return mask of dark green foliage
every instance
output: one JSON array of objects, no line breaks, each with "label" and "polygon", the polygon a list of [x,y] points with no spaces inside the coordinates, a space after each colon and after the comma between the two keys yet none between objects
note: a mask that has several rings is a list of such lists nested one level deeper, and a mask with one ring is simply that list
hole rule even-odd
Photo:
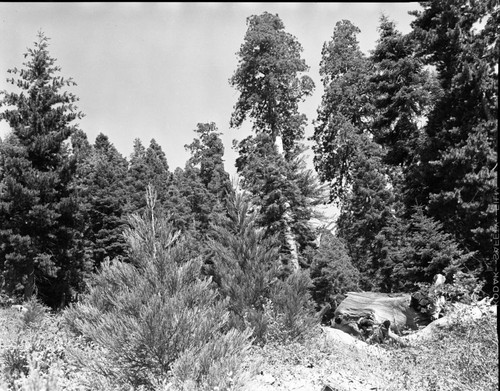
[{"label": "dark green foliage", "polygon": [[499,14],[496,3],[490,1],[471,3],[460,0],[442,0],[422,4],[423,12],[415,13],[417,17],[412,26],[419,43],[416,54],[425,58],[427,64],[436,67],[439,84],[443,92],[430,113],[425,128],[426,140],[419,153],[420,163],[411,170],[406,201],[410,205],[416,203],[428,206],[427,214],[440,221],[446,231],[452,234],[462,247],[475,253],[468,267],[480,271],[482,277],[487,279],[486,290],[491,293],[494,264],[491,254],[496,221],[496,212],[492,206],[497,189],[498,59],[500,48],[498,37]]},{"label": "dark green foliage", "polygon": [[81,363],[94,368],[97,375],[105,376],[123,386],[134,387],[143,386],[147,389],[152,389],[163,381],[174,383],[180,387],[189,382],[197,389],[226,386],[232,380],[221,378],[214,370],[232,371],[236,380],[240,374],[241,358],[249,344],[248,332],[228,331],[228,319],[227,302],[219,299],[218,294],[211,286],[211,281],[200,277],[201,259],[187,250],[184,241],[164,216],[155,212],[156,197],[149,189],[147,200],[147,208],[143,216],[132,215],[129,220],[130,227],[125,233],[130,249],[130,262],[125,263],[118,260],[104,262],[100,271],[90,281],[88,289],[82,300],[68,311],[66,317],[72,328],[104,350],[100,361]]},{"label": "dark green foliage", "polygon": [[97,137],[93,146],[86,144],[81,136],[76,140],[73,148],[78,159],[76,173],[72,183],[73,190],[76,195],[80,205],[81,212],[84,216],[86,224],[83,232],[86,250],[90,257],[95,267],[99,267],[105,258],[111,258],[126,257],[127,246],[123,237],[123,231],[126,225],[125,216],[125,206],[124,201],[128,194],[125,182],[127,171],[127,162],[105,135],[101,133]]},{"label": "dark green foliage", "polygon": [[78,285],[86,266],[83,249],[79,232],[82,223],[75,198],[70,194],[69,185],[74,168],[65,142],[76,129],[72,122],[82,117],[74,105],[78,97],[62,89],[76,85],[73,81],[58,75],[60,69],[48,52],[48,39],[40,32],[32,50],[28,49],[23,69],[14,68],[8,71],[15,76],[7,80],[19,89],[20,93],[3,91],[0,104],[7,107],[0,114],[0,119],[8,122],[12,132],[1,145],[0,158],[1,171],[0,184],[0,261],[6,290],[13,295],[22,295],[29,299],[35,292],[46,303],[53,307],[63,305],[74,296],[74,288]]},{"label": "dark green foliage", "polygon": [[376,239],[377,247],[371,268],[377,271],[374,277],[376,283],[384,292],[411,292],[418,289],[417,283],[431,283],[435,275],[439,273],[445,275],[448,281],[452,281],[453,275],[466,265],[472,254],[465,254],[449,233],[444,232],[443,225],[432,218],[425,215],[422,208],[416,208],[415,213],[408,219],[393,218],[386,227],[381,230]]},{"label": "dark green foliage", "polygon": [[342,201],[348,192],[349,187],[352,183],[353,170],[352,165],[361,159],[360,154],[364,144],[370,141],[363,135],[367,130],[371,110],[368,81],[370,66],[369,62],[360,50],[356,37],[360,30],[349,21],[344,20],[336,24],[331,41],[324,44],[322,52],[322,59],[320,67],[324,90],[313,137],[315,143],[313,149],[315,153],[314,164],[321,180],[330,184],[330,196],[332,201]]},{"label": "dark green foliage", "polygon": [[313,245],[315,237],[310,221],[314,216],[313,207],[321,202],[323,190],[317,181],[311,170],[307,169],[303,160],[299,157],[288,160],[278,153],[269,135],[259,133],[257,136],[248,138],[239,143],[239,156],[236,162],[237,170],[242,177],[240,186],[251,194],[252,203],[259,208],[258,225],[264,228],[266,235],[271,236],[277,235],[281,244],[281,256],[284,263],[289,264],[291,257],[292,250],[287,230],[289,228],[297,247],[297,252],[300,254]]},{"label": "dark green foliage", "polygon": [[240,95],[234,109],[231,119],[231,127],[239,127],[248,116],[254,120],[254,132],[267,132],[275,142],[276,136],[282,136],[284,152],[288,153],[294,149],[296,140],[303,138],[304,131],[303,127],[306,120],[304,115],[298,113],[298,103],[306,96],[310,95],[314,88],[314,82],[307,76],[298,77],[299,73],[307,71],[308,67],[300,56],[303,49],[295,37],[285,31],[283,22],[278,16],[265,12],[263,14],[250,16],[247,20],[248,28],[242,45],[239,52],[239,66],[235,73],[230,80],[231,85],[240,90]]},{"label": "dark green foliage", "polygon": [[278,257],[279,243],[274,236],[267,236],[257,222],[257,214],[248,201],[240,194],[236,194],[230,200],[227,206],[228,212],[227,220],[214,227],[214,231],[210,246],[213,252],[214,272],[215,279],[222,294],[229,299],[233,325],[241,329],[248,325],[252,327],[258,342],[265,342],[271,339],[281,341],[300,338],[317,322],[309,295],[310,281],[308,273],[300,272],[294,273],[286,278],[282,278],[280,270],[281,264]]},{"label": "dark green foliage", "polygon": [[152,138],[149,147],[145,149],[140,140],[136,139],[134,142],[134,150],[130,159],[130,163],[127,175],[128,195],[127,213],[142,213],[146,207],[146,203],[144,195],[148,185],[154,186],[158,194],[158,210],[167,211],[173,209],[170,200],[169,194],[172,180],[172,175],[170,172],[166,157],[160,145]]},{"label": "dark green foliage", "polygon": [[[321,235],[319,249],[314,253],[310,269],[310,275],[312,282],[312,286],[311,293],[318,309],[325,305],[330,305],[330,318],[332,312],[345,297],[345,294],[350,291],[359,291],[360,272],[353,266],[345,244],[342,240],[336,237],[330,232],[325,230]],[[323,318],[324,321],[329,321],[328,316]]]}]

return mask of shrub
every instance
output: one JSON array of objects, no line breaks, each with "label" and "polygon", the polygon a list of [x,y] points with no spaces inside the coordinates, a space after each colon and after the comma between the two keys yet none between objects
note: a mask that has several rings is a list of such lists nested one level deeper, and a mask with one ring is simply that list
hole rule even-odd
[{"label": "shrub", "polygon": [[284,343],[300,340],[313,330],[319,321],[315,311],[313,303],[310,298],[309,290],[311,286],[311,281],[307,271],[299,271],[290,275],[284,280],[279,280],[272,286],[270,298],[268,304],[265,308],[265,313],[268,320],[268,331],[266,340]]},{"label": "shrub", "polygon": [[8,330],[8,339],[6,333],[1,338],[8,343],[2,346],[1,365],[4,385],[0,385],[0,389],[25,390],[48,390],[55,391],[60,389],[69,390],[78,389],[77,375],[72,361],[67,354],[67,348],[76,344],[65,331],[61,324],[59,316],[46,312],[46,308],[33,299],[22,305],[28,310],[23,313],[9,309],[4,311],[5,317],[9,318],[9,322],[2,322],[1,326]]},{"label": "shrub", "polygon": [[147,209],[143,217],[133,215],[129,222],[131,228],[126,230],[125,235],[130,246],[130,263],[105,261],[100,272],[89,281],[88,290],[81,301],[66,311],[66,318],[71,328],[95,345],[101,355],[94,360],[85,360],[85,356],[80,357],[80,363],[112,383],[126,387],[153,389],[160,383],[175,385],[191,384],[195,389],[203,389],[218,381],[213,379],[214,374],[220,370],[232,371],[234,383],[238,384],[242,375],[239,364],[250,344],[248,331],[229,332],[227,301],[220,300],[217,292],[211,286],[211,280],[200,278],[201,259],[194,257],[187,251],[182,239],[165,217],[155,215],[155,195],[150,187],[147,197]]},{"label": "shrub", "polygon": [[23,312],[22,321],[25,327],[35,327],[40,326],[42,322],[45,318],[49,310],[49,308],[44,305],[34,296],[23,304],[25,311]]}]

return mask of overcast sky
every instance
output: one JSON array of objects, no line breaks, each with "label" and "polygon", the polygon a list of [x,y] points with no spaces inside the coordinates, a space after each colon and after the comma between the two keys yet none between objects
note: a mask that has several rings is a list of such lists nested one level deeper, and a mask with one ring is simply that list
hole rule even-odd
[{"label": "overcast sky", "polygon": [[[285,30],[295,36],[304,48],[303,57],[310,68],[309,74],[316,83],[315,94],[300,107],[309,120],[306,136],[313,135],[312,123],[323,92],[319,74],[319,65],[323,43],[330,40],[337,20],[348,19],[362,30],[359,39],[361,49],[367,54],[373,49],[378,36],[377,28],[382,12],[397,23],[397,28],[404,33],[409,31],[413,18],[407,11],[420,9],[418,3],[29,3],[0,2],[0,90],[12,88],[5,82],[8,68],[22,67],[23,55],[36,39],[37,31],[42,30],[50,39],[49,51],[62,69],[61,76],[72,77],[78,85],[70,90],[81,99],[77,107],[87,115],[80,123],[80,128],[86,132],[91,143],[100,132],[107,135],[120,152],[129,158],[135,138],[140,138],[147,148],[152,137],[160,144],[166,155],[171,170],[183,166],[189,156],[183,147],[193,140],[197,123],[215,122],[223,137],[226,148],[226,170],[233,175],[235,154],[231,147],[231,140],[244,138],[249,133],[250,123],[242,129],[229,129],[229,119],[239,93],[227,83],[239,64],[237,54],[247,29],[246,18],[252,15],[258,15],[265,11],[279,15],[285,26]],[[4,121],[0,125],[0,137],[4,136],[8,128]]]}]

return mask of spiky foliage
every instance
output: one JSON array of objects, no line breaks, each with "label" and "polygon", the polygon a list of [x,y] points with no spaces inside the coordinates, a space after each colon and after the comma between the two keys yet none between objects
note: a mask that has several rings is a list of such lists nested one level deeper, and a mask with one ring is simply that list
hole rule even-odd
[{"label": "spiky foliage", "polygon": [[244,328],[247,323],[254,329],[254,335],[260,343],[271,339],[296,339],[301,337],[317,323],[308,291],[310,283],[307,273],[299,272],[280,279],[279,242],[275,236],[266,236],[265,231],[257,225],[257,212],[243,195],[238,193],[230,198],[227,205],[228,213],[227,220],[214,227],[213,238],[210,243],[213,254],[215,280],[222,294],[229,299],[233,324],[239,328]]},{"label": "spiky foliage", "polygon": [[43,301],[53,307],[64,305],[74,294],[74,288],[86,266],[79,233],[81,222],[77,202],[70,192],[69,185],[74,167],[71,163],[66,141],[77,128],[73,121],[83,117],[74,105],[78,98],[66,89],[75,85],[74,81],[59,75],[61,69],[48,51],[48,38],[40,32],[33,48],[28,48],[22,70],[15,68],[8,71],[14,76],[6,80],[15,88],[15,92],[2,91],[0,104],[3,108],[0,118],[8,123],[12,133],[0,146],[0,246],[0,264],[7,291],[13,295],[22,295],[29,299],[36,291]]},{"label": "spiky foliage", "polygon": [[124,386],[152,388],[163,381],[170,382],[179,387],[184,383],[190,383],[196,387],[226,387],[229,380],[211,376],[222,368],[227,372],[240,373],[241,356],[249,345],[249,331],[228,331],[228,317],[227,302],[219,299],[217,291],[211,288],[211,281],[200,277],[201,260],[189,252],[179,235],[165,218],[155,212],[155,197],[149,188],[146,213],[142,216],[132,215],[129,222],[131,227],[126,230],[125,235],[130,246],[130,264],[118,261],[104,263],[99,273],[93,277],[89,284],[89,290],[79,303],[68,311],[67,318],[74,329],[103,349],[103,358],[83,365],[92,365],[96,373],[113,379]]}]

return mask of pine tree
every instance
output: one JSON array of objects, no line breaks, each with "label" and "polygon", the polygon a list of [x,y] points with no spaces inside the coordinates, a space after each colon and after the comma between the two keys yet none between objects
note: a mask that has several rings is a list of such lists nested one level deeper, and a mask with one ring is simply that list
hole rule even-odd
[{"label": "pine tree", "polygon": [[264,231],[258,227],[256,211],[251,209],[251,205],[242,194],[237,193],[228,198],[227,205],[227,218],[218,222],[213,228],[209,245],[213,253],[213,261],[214,279],[217,283],[220,291],[224,297],[228,297],[232,324],[239,328],[245,328],[246,323],[250,323],[254,329],[254,336],[260,341],[265,340],[267,323],[263,318],[264,305],[269,297],[271,284],[277,280],[279,264],[278,257],[279,245],[274,237],[266,237]]},{"label": "pine tree", "polygon": [[323,200],[323,191],[312,171],[308,169],[300,156],[287,161],[276,149],[267,134],[259,134],[254,137],[250,137],[239,144],[239,156],[235,164],[241,177],[241,187],[250,193],[253,205],[257,206],[259,211],[258,224],[263,227],[267,236],[277,236],[281,244],[280,254],[282,262],[293,269],[293,259],[297,258],[304,268],[307,264],[304,253],[307,249],[314,246],[315,232],[310,222],[313,217],[317,217],[313,208]]},{"label": "pine tree", "polygon": [[0,114],[0,120],[6,120],[13,133],[2,143],[1,160],[2,170],[0,200],[0,261],[7,291],[11,294],[23,294],[26,300],[36,293],[44,302],[54,307],[64,304],[72,295],[72,285],[85,263],[82,258],[81,246],[75,244],[78,227],[78,206],[70,196],[68,185],[73,174],[66,142],[77,127],[72,122],[83,117],[74,105],[78,97],[62,89],[76,85],[72,79],[59,76],[60,68],[48,52],[48,38],[40,32],[33,48],[28,48],[23,70],[15,68],[8,71],[15,76],[6,80],[20,90],[20,93],[3,91],[0,105],[6,107]]},{"label": "pine tree", "polygon": [[320,64],[320,74],[322,78],[324,90],[321,104],[319,108],[313,137],[314,143],[314,164],[321,180],[330,185],[330,196],[332,201],[342,202],[348,193],[353,180],[352,176],[354,171],[351,166],[359,160],[365,144],[371,141],[367,135],[372,111],[368,81],[368,76],[370,72],[370,64],[360,49],[357,39],[360,30],[349,21],[344,20],[336,23],[331,41],[325,43],[322,50],[322,60]]},{"label": "pine tree", "polygon": [[363,289],[370,289],[372,280],[368,261],[372,255],[374,238],[385,224],[392,211],[395,199],[391,173],[384,163],[385,149],[375,142],[371,128],[374,115],[371,90],[369,79],[372,65],[360,50],[357,38],[360,30],[349,21],[343,20],[336,24],[331,41],[324,44],[320,72],[323,79],[324,92],[313,137],[315,154],[314,163],[322,181],[329,183],[331,200],[340,205],[341,211],[338,221],[338,236],[345,240],[352,262],[361,273],[361,285]]},{"label": "pine tree", "polygon": [[417,153],[423,142],[422,122],[432,108],[433,103],[441,93],[434,74],[425,69],[423,57],[415,56],[415,49],[418,43],[413,34],[404,35],[397,30],[394,23],[385,16],[380,17],[379,36],[375,50],[371,52],[370,60],[373,65],[373,74],[370,78],[373,99],[374,117],[371,128],[375,141],[387,149],[383,161],[406,175],[408,170],[408,166],[415,163],[418,158]]},{"label": "pine tree", "polygon": [[186,164],[184,172],[184,179],[188,182],[183,184],[184,194],[190,201],[191,210],[197,223],[196,230],[205,238],[211,223],[215,221],[224,211],[227,197],[231,195],[233,191],[229,176],[224,167],[224,147],[215,123],[199,123],[195,131],[198,136],[191,144],[185,146],[186,149],[191,152],[191,156]]},{"label": "pine tree", "polygon": [[240,95],[234,109],[231,119],[231,127],[240,127],[248,115],[253,121],[253,128],[256,133],[264,132],[270,135],[273,142],[280,136],[283,145],[282,149],[287,154],[295,149],[296,140],[303,139],[306,117],[298,112],[298,103],[313,92],[314,86],[312,79],[306,75],[299,77],[299,74],[309,69],[304,60],[300,58],[302,47],[295,37],[285,31],[283,23],[279,16],[264,12],[263,14],[250,16],[247,20],[248,28],[242,45],[239,52],[239,66],[230,80],[231,85],[240,90]]}]

